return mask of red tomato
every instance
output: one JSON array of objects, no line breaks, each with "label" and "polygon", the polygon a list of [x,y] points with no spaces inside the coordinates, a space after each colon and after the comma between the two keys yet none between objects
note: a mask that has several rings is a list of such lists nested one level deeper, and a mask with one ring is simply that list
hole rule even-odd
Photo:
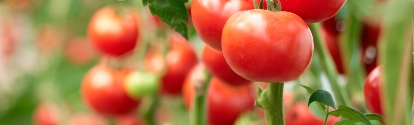
[{"label": "red tomato", "polygon": [[89,24],[88,29],[88,35],[91,41],[95,47],[103,53],[107,55],[114,56],[121,56],[134,49],[137,43],[137,39],[139,38],[139,31],[138,20],[135,13],[129,13],[122,18],[118,16],[116,12],[110,7],[105,7],[96,12],[92,18]]},{"label": "red tomato", "polygon": [[171,35],[169,39],[170,49],[167,54],[165,62],[167,67],[165,67],[163,57],[158,53],[151,53],[147,55],[145,61],[144,61],[146,69],[152,72],[159,73],[163,68],[166,68],[166,72],[161,79],[161,83],[160,87],[162,93],[169,95],[177,95],[181,93],[182,87],[185,77],[192,67],[196,64],[198,60],[195,52],[189,42],[183,37],[179,34],[174,32]]},{"label": "red tomato", "polygon": [[57,106],[49,103],[42,103],[36,107],[34,114],[34,121],[35,125],[57,125],[59,124],[60,116],[60,112]]},{"label": "red tomato", "polygon": [[60,32],[52,26],[50,25],[43,25],[39,30],[37,36],[37,46],[41,54],[49,55],[51,54],[55,54],[58,50],[60,47],[62,43],[61,41],[62,37]]},{"label": "red tomato", "polygon": [[380,30],[381,30],[379,25],[374,25],[364,24],[361,36],[362,48],[362,60],[365,65],[365,68],[366,72],[370,72],[371,71],[376,67],[377,67],[377,59],[378,51],[377,46],[379,39]]},{"label": "red tomato", "polygon": [[108,125],[108,124],[105,120],[104,118],[94,115],[90,114],[89,114],[75,114],[74,117],[73,115],[69,121],[69,125]]},{"label": "red tomato", "polygon": [[77,65],[82,65],[86,64],[90,62],[94,59],[95,55],[95,51],[94,50],[90,44],[86,39],[78,38],[77,39],[71,40],[66,47],[65,53],[68,59],[73,63]]},{"label": "red tomato", "polygon": [[227,62],[231,68],[239,75],[251,81],[270,82],[284,82],[296,79],[303,73],[310,63],[313,51],[313,38],[308,26],[300,17],[292,13],[283,11],[277,12],[268,11],[268,10],[255,9],[236,13],[228,20],[223,30],[222,47],[223,47],[222,51]]},{"label": "red tomato", "polygon": [[143,125],[143,123],[139,118],[139,117],[132,114],[130,115],[122,116],[117,118],[116,121],[116,125]]},{"label": "red tomato", "polygon": [[0,57],[9,57],[13,55],[16,49],[16,43],[17,43],[13,33],[13,26],[14,24],[9,20],[2,20],[4,21],[0,21]]},{"label": "red tomato", "polygon": [[[254,103],[253,92],[250,84],[243,85],[237,86],[232,86],[228,85],[219,79],[214,76],[211,80],[209,88],[207,92],[208,120],[209,125],[230,125],[234,124],[235,120],[243,113],[254,108]],[[202,74],[203,65],[199,64],[192,71],[187,78],[186,82],[185,82],[183,94],[186,105],[188,109],[191,105],[192,100],[195,92],[193,84]]]},{"label": "red tomato", "polygon": [[380,115],[384,115],[382,113],[380,95],[381,91],[380,88],[382,83],[380,83],[380,70],[378,65],[375,69],[370,72],[365,81],[364,88],[364,93],[365,101],[367,108],[372,112]]},{"label": "red tomato", "polygon": [[[285,121],[286,125],[323,125],[324,123],[324,119],[314,116],[309,108],[308,108],[306,103],[300,102],[291,107],[287,114],[285,118],[286,119]],[[331,116],[328,118],[327,125],[333,125],[340,120],[338,117],[333,117]]]},{"label": "red tomato", "polygon": [[87,105],[97,112],[104,115],[115,116],[124,115],[133,112],[137,107],[140,103],[140,100],[135,100],[128,96],[124,87],[124,79],[127,74],[130,73],[130,70],[121,70],[121,71],[113,69],[103,64],[99,64],[88,71],[83,80],[81,88],[82,96]]},{"label": "red tomato", "polygon": [[226,83],[228,83],[232,85],[242,85],[246,84],[251,83],[251,82],[243,78],[235,73],[230,67],[227,63],[222,53],[223,52],[218,51],[214,49],[209,46],[205,45],[203,51],[202,56],[202,60],[206,67],[208,71],[212,73],[212,74]]},{"label": "red tomato", "polygon": [[201,39],[208,45],[217,50],[221,51],[222,47],[221,46],[221,41],[223,28],[226,22],[229,18],[231,16],[235,13],[244,10],[254,9],[253,0],[193,0],[191,7],[192,21],[197,32]]},{"label": "red tomato", "polygon": [[338,71],[338,73],[343,74],[345,73],[343,68],[340,50],[339,45],[339,33],[340,33],[339,29],[341,24],[339,23],[341,22],[336,21],[335,18],[332,18],[328,20],[323,22],[322,25],[322,34],[325,44],[328,49],[331,56],[335,64]]},{"label": "red tomato", "polygon": [[339,11],[343,6],[345,4],[346,0],[280,0],[280,2],[282,6],[282,11],[286,11],[294,13],[301,17],[301,18],[307,22],[313,23],[316,22],[321,22],[326,20],[332,17],[339,12]]}]

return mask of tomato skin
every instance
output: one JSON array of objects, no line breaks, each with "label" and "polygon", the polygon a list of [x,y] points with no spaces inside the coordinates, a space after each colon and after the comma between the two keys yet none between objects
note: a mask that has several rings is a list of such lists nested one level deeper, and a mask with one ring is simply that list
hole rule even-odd
[{"label": "tomato skin", "polygon": [[[285,118],[286,119],[285,121],[286,125],[323,125],[324,123],[324,119],[314,116],[311,111],[308,107],[306,103],[302,102],[299,102],[291,107],[288,112]],[[331,116],[328,118],[327,125],[333,125],[340,120],[340,118]]]},{"label": "tomato skin", "polygon": [[223,49],[222,51],[227,63],[237,74],[251,81],[266,82],[284,82],[296,79],[303,73],[310,63],[313,51],[313,42],[312,35],[307,24],[298,16],[292,13],[283,11],[278,12],[274,12],[266,10],[255,9],[241,12],[234,14],[227,22],[223,31],[222,45]]},{"label": "tomato skin", "polygon": [[227,63],[224,57],[222,52],[216,50],[207,45],[205,45],[202,54],[202,60],[206,67],[208,71],[212,73],[212,74],[226,83],[228,83],[231,85],[242,85],[251,83],[250,81],[243,78],[235,73],[230,67]]},{"label": "tomato skin", "polygon": [[369,110],[374,113],[381,115],[383,115],[381,107],[382,107],[380,95],[381,91],[380,88],[382,84],[381,82],[380,84],[380,69],[378,65],[375,69],[370,72],[365,81],[364,88],[364,92],[365,102],[368,109]]},{"label": "tomato skin", "polygon": [[235,13],[243,10],[247,10],[254,9],[253,0],[193,0],[192,2],[191,9],[192,21],[197,32],[201,39],[208,45],[217,50],[221,51],[222,47],[221,46],[221,41],[223,28],[227,20]]},{"label": "tomato skin", "polygon": [[34,112],[34,121],[35,125],[57,125],[59,124],[60,116],[60,112],[57,106],[49,103],[42,103],[38,105]]},{"label": "tomato skin", "polygon": [[170,44],[170,49],[167,53],[166,58],[166,68],[163,62],[164,62],[162,55],[158,53],[151,53],[148,55],[146,57],[144,64],[147,70],[157,73],[161,71],[165,67],[167,72],[162,76],[161,81],[160,89],[163,94],[170,95],[177,95],[181,94],[182,86],[185,78],[187,74],[191,69],[195,65],[196,65],[198,61],[197,56],[195,52],[189,42],[183,37],[179,34],[174,32],[171,35],[169,40]]},{"label": "tomato skin", "polygon": [[346,0],[280,0],[280,2],[282,6],[282,11],[286,11],[294,13],[301,17],[304,20],[309,23],[321,22],[326,20],[332,17],[339,12],[339,11],[343,6],[345,4]]},{"label": "tomato skin", "polygon": [[89,24],[88,29],[88,35],[90,40],[96,48],[106,55],[113,56],[117,57],[125,54],[130,51],[134,49],[137,43],[137,39],[139,38],[139,32],[138,21],[137,17],[134,13],[130,13],[126,14],[123,18],[118,15],[112,8],[108,7],[104,7],[96,12],[93,16]]},{"label": "tomato skin", "polygon": [[[207,92],[208,117],[208,121],[209,125],[230,125],[234,124],[235,120],[243,113],[254,108],[254,101],[253,92],[250,85],[252,84],[248,84],[237,86],[232,86],[225,83],[216,77],[212,77],[209,88]],[[187,78],[184,86],[183,97],[186,105],[188,109],[191,107],[191,103],[193,99],[195,92],[193,82],[201,77],[202,77],[203,65],[199,63],[192,71]]]},{"label": "tomato skin", "polygon": [[126,69],[118,71],[111,68],[103,64],[99,64],[94,67],[89,71],[88,71],[83,80],[81,88],[81,94],[85,103],[91,108],[97,112],[103,115],[112,116],[118,116],[127,114],[132,112],[140,105],[140,100],[135,100],[128,96],[124,87],[124,79],[127,74],[132,71]]}]

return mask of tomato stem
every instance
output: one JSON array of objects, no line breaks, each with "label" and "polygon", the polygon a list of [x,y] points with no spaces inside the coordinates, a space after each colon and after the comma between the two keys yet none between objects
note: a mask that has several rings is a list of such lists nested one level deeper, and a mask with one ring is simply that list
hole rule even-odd
[{"label": "tomato stem", "polygon": [[191,125],[206,125],[207,123],[207,119],[206,121],[208,111],[207,110],[207,102],[206,100],[207,90],[212,76],[211,75],[207,70],[204,70],[204,77],[200,82],[194,83],[196,85],[194,85],[196,93],[194,99],[192,110],[192,112],[190,120]]},{"label": "tomato stem", "polygon": [[327,123],[327,122],[329,115],[329,106],[326,106],[326,113],[324,123],[324,125],[328,124]]},{"label": "tomato stem", "polygon": [[315,53],[318,54],[319,59],[323,69],[326,73],[330,82],[330,84],[333,90],[337,103],[342,104],[346,106],[351,107],[351,104],[350,104],[348,95],[345,90],[341,88],[337,79],[338,74],[333,62],[333,61],[330,55],[329,55],[326,47],[324,47],[322,40],[321,40],[318,28],[316,24],[309,24],[310,29],[312,33],[314,40]]},{"label": "tomato stem", "polygon": [[147,124],[148,125],[156,125],[156,120],[155,116],[156,114],[156,110],[159,104],[160,99],[159,98],[157,94],[154,94],[151,98],[151,104],[148,105],[150,106],[145,109],[147,109],[142,115],[142,116]]},{"label": "tomato stem", "polygon": [[265,113],[265,117],[268,125],[283,125],[285,124],[284,120],[283,103],[283,96],[284,84],[285,83],[282,82],[278,83],[269,83],[267,89],[266,89],[262,91],[258,92],[258,97],[256,101],[256,106],[263,108]]}]

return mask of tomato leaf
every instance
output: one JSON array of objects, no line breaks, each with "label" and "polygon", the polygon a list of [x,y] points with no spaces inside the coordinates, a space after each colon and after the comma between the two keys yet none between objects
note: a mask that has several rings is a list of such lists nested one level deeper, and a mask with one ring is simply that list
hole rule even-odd
[{"label": "tomato leaf", "polygon": [[350,120],[344,120],[340,121],[334,124],[337,125],[353,125],[358,121]]},{"label": "tomato leaf", "polygon": [[335,109],[336,109],[335,103],[334,103],[332,95],[327,91],[323,90],[320,90],[318,89],[314,91],[310,97],[308,103],[308,107],[312,102],[316,101],[322,103]]},{"label": "tomato leaf", "polygon": [[188,15],[187,10],[184,4],[189,1],[187,0],[143,0],[143,5],[148,5],[150,10],[152,14],[157,16],[164,22],[172,28],[182,35],[187,39],[188,39],[188,35],[187,26],[184,21],[188,21]]},{"label": "tomato leaf", "polygon": [[[340,105],[338,109],[334,111],[329,112],[329,114],[337,117],[342,116],[347,122],[344,122],[338,125],[340,125],[347,125],[349,121],[350,122],[355,123],[360,122],[365,123],[367,125],[371,125],[371,124],[367,116],[358,111],[353,109],[346,106]],[[337,125],[339,124],[337,123],[336,125]]]},{"label": "tomato leaf", "polygon": [[[316,90],[314,89],[313,89],[307,86],[301,85],[299,85],[306,89],[308,93],[312,95],[312,93]],[[317,102],[320,109],[321,108],[324,112],[326,109],[326,108],[324,104],[319,102]],[[309,102],[308,106],[308,108],[310,104]]]},{"label": "tomato leaf", "polygon": [[376,120],[380,121],[384,120],[383,117],[377,114],[366,114],[365,116],[370,120]]}]

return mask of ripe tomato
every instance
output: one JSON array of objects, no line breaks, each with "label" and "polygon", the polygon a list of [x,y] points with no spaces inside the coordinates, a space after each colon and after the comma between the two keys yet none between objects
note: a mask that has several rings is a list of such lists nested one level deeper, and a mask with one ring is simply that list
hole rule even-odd
[{"label": "ripe tomato", "polygon": [[77,65],[82,65],[87,64],[93,60],[96,55],[94,50],[90,44],[86,39],[78,38],[71,40],[66,47],[65,52],[67,58],[73,63]]},{"label": "ripe tomato", "polygon": [[174,32],[171,35],[169,39],[170,46],[170,50],[168,52],[166,56],[166,60],[163,60],[162,54],[156,53],[151,53],[146,56],[144,63],[146,69],[152,72],[158,73],[164,68],[166,68],[166,73],[162,76],[161,81],[160,89],[163,94],[172,95],[177,95],[181,93],[182,87],[185,77],[190,70],[198,61],[196,54],[189,42],[183,37],[179,34]]},{"label": "ripe tomato", "polygon": [[[225,83],[219,79],[214,76],[211,80],[209,88],[207,92],[208,120],[209,125],[230,125],[234,124],[235,120],[243,113],[254,108],[254,101],[253,92],[250,84],[243,85],[237,86],[232,86]],[[183,96],[186,105],[188,109],[191,105],[192,100],[195,93],[194,83],[202,74],[203,65],[199,64],[192,71],[187,78],[184,87]]]},{"label": "ripe tomato", "polygon": [[49,103],[42,103],[38,105],[34,112],[34,123],[37,125],[58,125],[60,121],[60,112],[57,106]]},{"label": "ripe tomato", "polygon": [[95,47],[103,53],[107,55],[114,56],[121,56],[134,49],[137,43],[137,39],[139,38],[139,32],[138,19],[134,13],[129,13],[122,18],[110,7],[105,7],[96,12],[92,18],[89,24],[88,29],[88,35],[91,41]]},{"label": "ripe tomato", "polygon": [[382,83],[380,83],[380,70],[378,65],[375,69],[370,72],[365,81],[364,88],[364,92],[365,102],[368,109],[369,110],[374,113],[381,115],[383,115],[382,113],[380,95],[381,91],[380,88]]},{"label": "ripe tomato", "polygon": [[325,21],[322,23],[322,33],[325,44],[328,49],[331,56],[335,64],[339,74],[344,74],[344,70],[343,68],[340,50],[339,45],[339,34],[338,25],[340,25],[340,22],[336,21],[335,18],[332,18]]},{"label": "ripe tomato", "polygon": [[377,68],[377,60],[378,50],[377,46],[379,39],[380,30],[381,30],[379,25],[374,25],[364,24],[361,36],[362,48],[362,60],[365,65],[365,68],[366,72],[371,72],[376,66]]},{"label": "ripe tomato", "polygon": [[69,125],[108,125],[108,124],[105,120],[105,119],[96,115],[88,114],[75,114],[75,115],[71,117],[69,121]]},{"label": "ripe tomato", "polygon": [[140,103],[140,100],[135,100],[128,96],[124,87],[124,81],[125,75],[131,71],[129,70],[121,70],[121,71],[113,69],[103,64],[99,64],[88,71],[83,80],[81,88],[82,96],[87,105],[93,109],[97,112],[104,115],[115,116],[124,115],[130,113],[135,110]]},{"label": "ripe tomato", "polygon": [[326,20],[332,17],[339,12],[339,11],[343,6],[345,4],[346,0],[280,0],[280,2],[282,6],[282,11],[286,11],[294,13],[301,17],[301,18],[307,22],[313,23],[316,22],[321,22]]},{"label": "ripe tomato", "polygon": [[202,56],[202,60],[206,67],[208,71],[212,73],[212,74],[226,83],[228,83],[232,85],[241,85],[251,83],[251,82],[243,78],[235,73],[230,67],[227,63],[222,53],[223,52],[218,51],[214,49],[209,46],[205,45],[203,51]]},{"label": "ripe tomato", "polygon": [[255,9],[236,13],[228,20],[223,30],[222,44],[224,57],[231,68],[239,75],[251,81],[270,82],[284,82],[296,79],[305,71],[311,61],[313,49],[313,38],[308,26],[300,17],[292,13],[283,11],[277,12],[268,11],[268,10]]},{"label": "ripe tomato", "polygon": [[124,116],[122,116],[117,118],[116,121],[116,125],[143,125],[143,123],[139,118],[139,117],[132,114]]},{"label": "ripe tomato", "polygon": [[[314,116],[309,108],[308,108],[306,103],[300,102],[291,107],[287,114],[285,118],[286,119],[285,121],[286,125],[323,125],[324,123],[324,119]],[[333,125],[340,120],[338,117],[333,117],[331,116],[328,118],[327,125]]]},{"label": "ripe tomato", "polygon": [[222,47],[221,46],[221,41],[223,28],[226,22],[229,18],[231,16],[235,13],[244,10],[254,9],[253,0],[193,0],[191,7],[192,21],[197,32],[201,39],[208,45],[217,50],[221,51]]}]

